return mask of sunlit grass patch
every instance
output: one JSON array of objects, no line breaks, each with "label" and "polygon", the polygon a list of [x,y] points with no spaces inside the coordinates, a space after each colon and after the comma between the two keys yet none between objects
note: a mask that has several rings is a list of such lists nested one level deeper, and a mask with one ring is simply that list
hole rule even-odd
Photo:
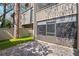
[{"label": "sunlit grass patch", "polygon": [[24,37],[24,38],[12,39],[11,39],[4,41],[0,41],[0,50],[14,46],[18,44],[20,44],[26,42],[34,40],[33,39],[33,37]]}]

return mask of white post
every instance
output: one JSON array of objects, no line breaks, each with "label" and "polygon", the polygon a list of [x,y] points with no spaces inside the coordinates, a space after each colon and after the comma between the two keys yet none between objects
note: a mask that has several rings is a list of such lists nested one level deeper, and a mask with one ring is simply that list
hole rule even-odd
[{"label": "white post", "polygon": [[37,39],[37,26],[36,15],[36,3],[34,3],[34,18],[33,27],[33,31],[34,39]]},{"label": "white post", "polygon": [[77,23],[77,49],[79,49],[79,4],[77,2],[76,6],[77,4],[77,19],[76,17],[77,21],[76,19]]}]

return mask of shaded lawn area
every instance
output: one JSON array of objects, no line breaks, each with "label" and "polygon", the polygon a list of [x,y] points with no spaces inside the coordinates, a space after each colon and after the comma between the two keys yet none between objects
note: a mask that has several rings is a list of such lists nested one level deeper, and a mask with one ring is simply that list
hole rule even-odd
[{"label": "shaded lawn area", "polygon": [[7,40],[3,41],[0,41],[0,50],[14,46],[18,44],[20,44],[26,42],[34,40],[33,39],[33,37],[24,37],[24,38],[12,39]]}]

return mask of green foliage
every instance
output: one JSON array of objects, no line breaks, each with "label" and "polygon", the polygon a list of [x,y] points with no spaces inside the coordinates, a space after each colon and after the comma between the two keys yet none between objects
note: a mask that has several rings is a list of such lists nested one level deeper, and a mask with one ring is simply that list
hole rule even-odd
[{"label": "green foliage", "polygon": [[5,22],[4,27],[10,28],[11,26],[11,21],[6,19]]},{"label": "green foliage", "polygon": [[33,39],[33,37],[28,37],[24,38],[13,39],[2,41],[0,41],[0,50],[14,46],[18,44],[20,44],[26,42],[34,40]]},{"label": "green foliage", "polygon": [[25,3],[21,3],[23,4],[20,4],[20,12],[22,13],[26,11],[27,10],[27,6],[26,8]]}]

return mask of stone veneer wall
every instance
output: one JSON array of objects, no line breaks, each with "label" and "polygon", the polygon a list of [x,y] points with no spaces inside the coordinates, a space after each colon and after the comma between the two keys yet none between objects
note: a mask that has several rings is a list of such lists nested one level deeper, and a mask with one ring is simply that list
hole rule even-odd
[{"label": "stone veneer wall", "polygon": [[60,17],[63,16],[75,14],[77,13],[76,8],[77,10],[76,5],[76,3],[60,3],[62,4],[58,4],[45,9],[41,10],[36,13],[36,17],[37,21],[40,21],[52,18]]}]

